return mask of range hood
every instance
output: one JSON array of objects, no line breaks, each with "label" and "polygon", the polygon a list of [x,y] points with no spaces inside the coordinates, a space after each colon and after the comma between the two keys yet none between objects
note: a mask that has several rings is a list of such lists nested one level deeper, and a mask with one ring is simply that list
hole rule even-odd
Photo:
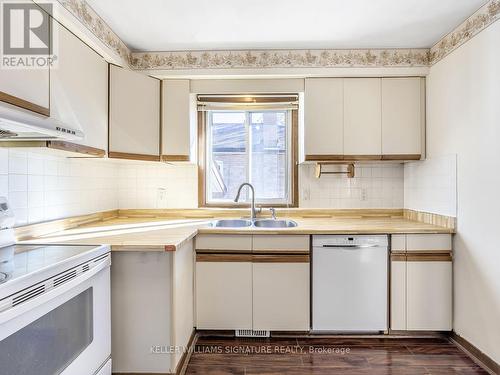
[{"label": "range hood", "polygon": [[59,140],[72,141],[82,139],[84,135],[80,130],[74,129],[53,118],[47,117],[0,102],[0,141],[19,141],[42,140]]}]

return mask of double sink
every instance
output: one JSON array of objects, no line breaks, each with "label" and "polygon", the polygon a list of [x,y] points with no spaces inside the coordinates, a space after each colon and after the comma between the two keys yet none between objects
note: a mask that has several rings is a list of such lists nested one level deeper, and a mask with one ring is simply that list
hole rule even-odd
[{"label": "double sink", "polygon": [[226,228],[241,228],[246,227],[267,228],[292,228],[298,225],[295,221],[291,220],[283,219],[258,219],[254,220],[244,219],[222,219],[213,222],[212,225],[213,227]]}]

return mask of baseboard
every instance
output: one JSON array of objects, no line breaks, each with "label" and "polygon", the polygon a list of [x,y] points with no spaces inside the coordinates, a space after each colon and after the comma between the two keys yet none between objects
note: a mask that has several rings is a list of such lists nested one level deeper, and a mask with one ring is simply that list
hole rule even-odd
[{"label": "baseboard", "polygon": [[[391,339],[412,338],[449,338],[450,332],[448,331],[401,331],[389,330],[389,333],[369,333],[365,334],[361,333],[334,333],[330,332],[324,333],[320,333],[308,331],[271,331],[271,338],[301,338],[305,339],[310,338],[326,338],[347,339],[351,338],[384,339],[393,340]],[[197,330],[197,337],[220,337],[222,338],[235,337],[235,330]]]},{"label": "baseboard", "polygon": [[467,340],[453,331],[450,335],[450,339],[460,348],[468,354],[478,365],[482,367],[486,370],[493,374],[500,374],[500,365],[490,357],[484,353]]},{"label": "baseboard", "polygon": [[196,343],[198,338],[198,335],[195,329],[193,329],[192,333],[188,342],[186,350],[183,353],[176,367],[175,375],[184,375],[185,372]]}]

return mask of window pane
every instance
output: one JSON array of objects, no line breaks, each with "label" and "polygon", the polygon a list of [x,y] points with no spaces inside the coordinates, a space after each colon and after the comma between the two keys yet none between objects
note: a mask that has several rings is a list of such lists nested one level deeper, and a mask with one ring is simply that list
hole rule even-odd
[{"label": "window pane", "polygon": [[[208,150],[209,154],[208,158],[209,166],[208,200],[230,200],[234,199],[239,185],[248,180],[247,150],[246,112],[210,112],[211,116],[210,131],[210,140]],[[246,195],[242,195],[243,200]]]},{"label": "window pane", "polygon": [[287,150],[287,138],[286,115],[286,111],[264,111],[262,112],[252,112],[250,117],[251,147],[251,182],[254,186],[256,191],[256,198],[262,200],[286,200],[288,189],[287,179],[288,175]]}]

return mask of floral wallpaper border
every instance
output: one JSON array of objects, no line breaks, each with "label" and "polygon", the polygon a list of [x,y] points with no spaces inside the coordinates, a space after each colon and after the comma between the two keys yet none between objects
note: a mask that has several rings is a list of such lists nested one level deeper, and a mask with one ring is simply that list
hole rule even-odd
[{"label": "floral wallpaper border", "polygon": [[428,50],[424,49],[406,50],[258,50],[228,51],[203,51],[140,53],[133,53],[131,62],[132,68],[141,70],[162,69],[174,70],[181,69],[236,69],[259,68],[318,68],[341,67],[373,67],[396,66],[428,66]]},{"label": "floral wallpaper border", "polygon": [[69,11],[105,45],[124,60],[131,68],[139,70],[180,70],[203,69],[243,69],[276,68],[333,68],[356,67],[423,67],[435,64],[455,49],[466,42],[500,18],[500,0],[491,0],[445,37],[429,49],[363,49],[341,50],[241,50],[215,51],[184,51],[162,52],[131,52],[125,44],[84,0],[56,0]]},{"label": "floral wallpaper border", "polygon": [[118,37],[101,17],[95,12],[91,6],[87,4],[85,0],[56,0],[76,18],[90,31],[108,48],[116,54],[126,63],[130,65],[131,56],[131,52],[124,42]]},{"label": "floral wallpaper border", "polygon": [[461,24],[432,47],[429,53],[429,63],[432,65],[438,62],[454,50],[466,42],[485,29],[500,18],[500,0],[491,0],[482,7]]}]

